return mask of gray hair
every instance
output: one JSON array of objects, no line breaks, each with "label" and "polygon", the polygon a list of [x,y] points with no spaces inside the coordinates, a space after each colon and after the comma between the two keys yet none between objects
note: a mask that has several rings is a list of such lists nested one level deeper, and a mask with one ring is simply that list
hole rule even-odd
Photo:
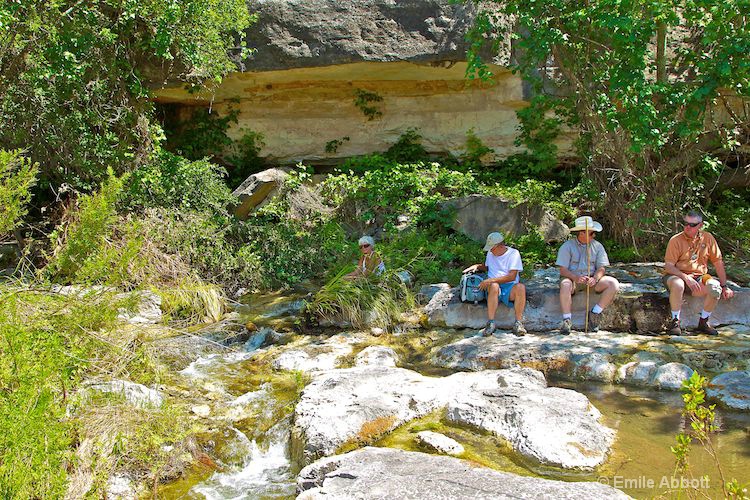
[{"label": "gray hair", "polygon": [[375,245],[374,239],[370,236],[363,236],[359,239],[358,243],[359,245],[368,244],[372,247],[376,246]]},{"label": "gray hair", "polygon": [[703,217],[701,213],[695,210],[689,210],[685,213],[685,217],[695,218],[699,220],[701,222],[703,222]]}]

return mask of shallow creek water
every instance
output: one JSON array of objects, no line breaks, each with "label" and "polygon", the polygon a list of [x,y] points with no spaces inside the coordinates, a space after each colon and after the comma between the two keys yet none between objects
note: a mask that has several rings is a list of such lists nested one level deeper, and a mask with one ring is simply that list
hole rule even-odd
[{"label": "shallow creek water", "polygon": [[[437,413],[403,425],[379,441],[375,445],[415,450],[414,433],[426,429],[438,430],[461,442],[466,449],[465,458],[486,466],[518,474],[571,481],[599,481],[617,487],[635,498],[678,497],[670,481],[675,462],[669,447],[675,444],[675,436],[685,425],[681,415],[682,401],[679,393],[594,383],[550,380],[548,384],[572,389],[585,394],[604,416],[604,423],[617,431],[617,437],[610,459],[598,471],[591,473],[572,473],[528,463],[500,439],[445,425]],[[301,467],[290,459],[290,402],[287,387],[289,380],[276,381],[258,376],[260,360],[267,348],[259,349],[260,343],[257,337],[246,342],[244,351],[227,354],[214,354],[196,360],[180,372],[187,385],[209,381],[234,399],[228,405],[246,409],[250,403],[253,417],[237,421],[230,427],[212,437],[214,444],[228,457],[217,471],[199,470],[160,489],[159,496],[163,498],[253,499],[295,498],[295,477]],[[714,439],[725,477],[747,482],[750,478],[750,414],[717,409],[718,421],[721,430]],[[696,482],[699,494],[714,498],[721,495],[719,476],[711,458],[696,444],[689,459],[696,478],[709,473],[708,481]],[[448,375],[445,370],[430,369],[422,354],[402,361],[401,366],[419,371],[430,376]],[[419,338],[446,334],[421,331]],[[392,342],[409,342],[391,338]]]}]

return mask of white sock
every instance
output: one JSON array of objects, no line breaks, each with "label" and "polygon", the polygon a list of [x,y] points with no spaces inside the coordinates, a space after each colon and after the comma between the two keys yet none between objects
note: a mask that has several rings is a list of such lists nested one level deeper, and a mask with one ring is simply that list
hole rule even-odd
[{"label": "white sock", "polygon": [[708,312],[704,310],[702,310],[701,315],[700,314],[701,319],[706,319],[710,317],[712,313],[713,312]]},{"label": "white sock", "polygon": [[680,317],[680,310],[676,311],[671,311],[672,317],[674,319],[679,319]]},{"label": "white sock", "polygon": [[603,309],[599,304],[597,304],[592,308],[591,312],[595,314],[599,314],[602,313]]},{"label": "white sock", "polygon": [[572,313],[567,313],[563,314],[563,319],[571,319],[572,317]]}]

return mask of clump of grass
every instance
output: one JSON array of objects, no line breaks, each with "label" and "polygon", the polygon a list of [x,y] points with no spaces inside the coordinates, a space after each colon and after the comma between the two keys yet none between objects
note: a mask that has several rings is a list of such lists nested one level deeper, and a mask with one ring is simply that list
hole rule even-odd
[{"label": "clump of grass", "polygon": [[175,287],[157,289],[162,299],[161,310],[167,315],[170,320],[191,324],[198,323],[210,323],[220,321],[227,307],[226,297],[222,289],[214,285],[197,282],[190,282],[186,281]]},{"label": "clump of grass", "polygon": [[401,313],[413,307],[415,303],[413,295],[400,279],[395,271],[386,271],[382,276],[350,280],[345,278],[345,271],[342,270],[321,288],[306,308],[309,313],[319,318],[331,321],[343,320],[358,328],[370,325],[386,328],[398,321]]}]

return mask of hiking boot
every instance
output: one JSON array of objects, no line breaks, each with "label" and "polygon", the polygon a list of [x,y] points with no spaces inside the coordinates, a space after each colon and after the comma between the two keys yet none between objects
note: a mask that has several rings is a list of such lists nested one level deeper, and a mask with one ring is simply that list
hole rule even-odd
[{"label": "hiking boot", "polygon": [[521,320],[516,320],[513,327],[513,333],[517,336],[522,336],[526,335],[527,332]]},{"label": "hiking boot", "polygon": [[709,324],[709,318],[700,318],[699,323],[696,329],[696,333],[702,333],[713,336],[718,335],[718,331]]},{"label": "hiking boot", "polygon": [[560,334],[565,335],[569,335],[571,332],[572,326],[572,322],[570,318],[565,318],[562,322],[560,328]]},{"label": "hiking boot", "polygon": [[589,311],[588,316],[588,326],[590,331],[595,333],[599,331],[599,326],[601,317],[601,313],[594,313],[591,311]]},{"label": "hiking boot", "polygon": [[669,335],[673,335],[678,336],[682,335],[682,331],[680,327],[680,323],[679,318],[672,318],[668,324],[666,333]]},{"label": "hiking boot", "polygon": [[487,337],[491,336],[496,330],[495,322],[493,321],[489,321],[486,326],[481,332],[482,336]]}]

